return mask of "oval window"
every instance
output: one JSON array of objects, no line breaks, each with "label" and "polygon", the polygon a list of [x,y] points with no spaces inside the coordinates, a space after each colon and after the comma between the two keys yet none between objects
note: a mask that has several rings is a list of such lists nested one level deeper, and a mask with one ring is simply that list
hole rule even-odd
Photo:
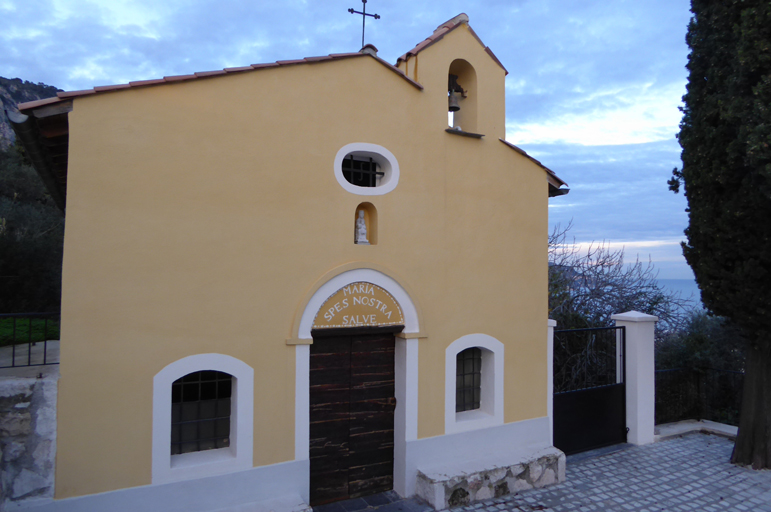
[{"label": "oval window", "polygon": [[334,164],[335,177],[342,187],[349,192],[360,195],[382,195],[394,189],[398,183],[399,177],[399,166],[393,154],[382,146],[366,143],[353,143],[345,146],[338,151]]}]

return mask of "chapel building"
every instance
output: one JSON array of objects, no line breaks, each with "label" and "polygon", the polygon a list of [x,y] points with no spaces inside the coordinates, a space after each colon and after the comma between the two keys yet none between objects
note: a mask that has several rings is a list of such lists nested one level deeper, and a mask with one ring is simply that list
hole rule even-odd
[{"label": "chapel building", "polygon": [[55,498],[40,511],[197,511],[230,510],[251,503],[271,510],[296,510],[392,489],[402,496],[420,496],[439,509],[564,479],[564,456],[552,444],[547,274],[548,199],[566,193],[562,179],[505,139],[505,68],[459,14],[391,65],[369,44],[359,52],[270,63],[63,93],[54,98],[22,104],[13,125],[55,200],[66,212],[63,271]]}]

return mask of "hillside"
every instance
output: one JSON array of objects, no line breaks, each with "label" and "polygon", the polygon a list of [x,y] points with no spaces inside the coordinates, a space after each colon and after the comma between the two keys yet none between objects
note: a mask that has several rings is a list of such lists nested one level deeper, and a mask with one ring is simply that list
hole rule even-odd
[{"label": "hillside", "polygon": [[[61,270],[64,217],[47,192],[40,178],[21,152],[12,145],[15,137],[3,111],[0,115],[0,313],[9,313],[39,311],[58,311],[60,302]],[[0,100],[4,109],[15,110],[18,103],[50,97],[56,94],[57,89],[50,86],[0,77]]]},{"label": "hillside", "polygon": [[[36,84],[28,81],[23,81],[18,78],[11,79],[0,77],[0,100],[3,110],[8,110],[17,111],[16,106],[20,103],[51,97],[56,95],[61,89],[41,83]],[[0,150],[4,150],[15,141],[15,136],[3,111],[0,117]]]}]

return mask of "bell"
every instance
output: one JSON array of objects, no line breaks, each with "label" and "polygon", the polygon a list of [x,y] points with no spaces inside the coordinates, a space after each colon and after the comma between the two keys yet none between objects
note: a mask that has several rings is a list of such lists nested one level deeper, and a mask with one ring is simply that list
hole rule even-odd
[{"label": "bell", "polygon": [[454,91],[451,91],[448,98],[448,107],[449,112],[456,112],[460,110],[459,101],[457,95]]}]

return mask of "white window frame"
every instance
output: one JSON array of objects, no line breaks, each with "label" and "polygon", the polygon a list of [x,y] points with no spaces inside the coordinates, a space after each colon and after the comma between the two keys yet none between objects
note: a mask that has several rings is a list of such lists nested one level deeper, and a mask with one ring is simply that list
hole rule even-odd
[{"label": "white window frame", "polygon": [[[379,145],[368,143],[352,143],[344,146],[337,152],[334,162],[334,173],[339,184],[347,191],[353,194],[364,196],[373,196],[386,194],[394,189],[398,184],[400,173],[398,161],[389,150]],[[378,165],[384,174],[379,180],[379,184],[374,187],[361,187],[349,183],[344,176],[342,166],[344,158],[352,153],[355,157],[366,158],[372,158]]]},{"label": "white window frame", "polygon": [[[504,363],[504,344],[491,336],[479,333],[463,336],[452,343],[446,348],[445,373],[445,433],[450,434],[503,425]],[[456,376],[457,354],[469,348],[480,347],[482,355],[480,408],[456,413]]]},{"label": "white window frame", "polygon": [[[152,459],[152,484],[158,484],[216,475],[253,468],[253,434],[254,370],[247,364],[233,357],[221,354],[210,353],[189,356],[169,364],[156,374],[153,380],[153,428]],[[174,381],[191,373],[208,370],[218,371],[230,374],[233,378],[231,402],[230,441],[229,447],[176,455],[171,455],[171,389]]]}]

